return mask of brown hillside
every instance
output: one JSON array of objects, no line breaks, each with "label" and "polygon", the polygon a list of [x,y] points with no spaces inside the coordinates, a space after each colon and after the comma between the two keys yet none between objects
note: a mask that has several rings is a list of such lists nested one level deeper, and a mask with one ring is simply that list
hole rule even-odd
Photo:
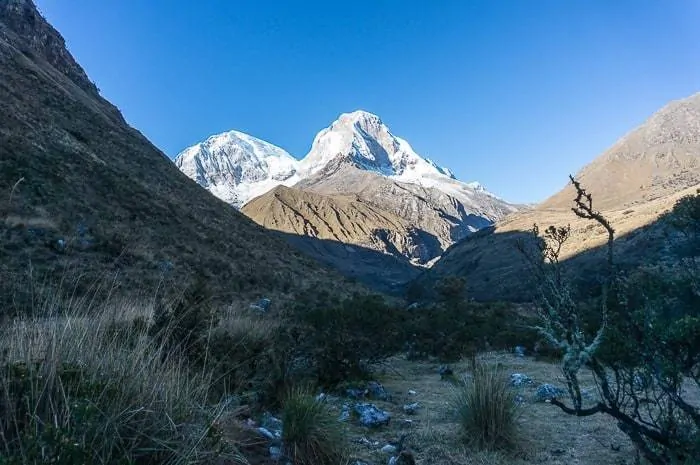
[{"label": "brown hillside", "polygon": [[[700,184],[700,93],[685,99],[672,102],[650,117],[644,124],[627,135],[578,173],[576,177],[593,196],[594,207],[602,211],[611,221],[620,239],[618,249],[619,260],[630,263],[646,263],[661,259],[666,248],[663,235],[655,221],[683,195],[694,194]],[[515,246],[516,241],[536,223],[541,226],[572,224],[572,236],[563,252],[564,258],[575,258],[576,268],[580,273],[595,266],[601,258],[600,254],[590,252],[605,243],[605,234],[595,225],[577,218],[570,210],[575,194],[572,185],[567,187],[530,211],[518,212],[497,223],[494,228],[468,238],[450,248],[429,272],[419,279],[429,287],[435,280],[447,275],[460,275],[467,278],[469,291],[476,298],[488,300],[499,299],[519,300],[528,298],[530,286],[527,280],[526,265]]]}]

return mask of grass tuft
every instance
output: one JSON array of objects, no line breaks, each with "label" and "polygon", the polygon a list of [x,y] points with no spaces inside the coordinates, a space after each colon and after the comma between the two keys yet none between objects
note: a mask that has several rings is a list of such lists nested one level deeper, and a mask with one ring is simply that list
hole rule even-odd
[{"label": "grass tuft", "polygon": [[344,426],[328,409],[326,404],[315,399],[308,389],[296,387],[291,389],[284,403],[282,417],[284,427],[282,440],[285,446],[285,452],[295,465],[326,465],[343,463],[347,456],[345,431]]},{"label": "grass tuft", "polygon": [[515,401],[515,393],[509,386],[505,372],[500,368],[475,362],[471,379],[464,377],[458,386],[453,401],[453,405],[457,415],[465,442],[471,447],[481,450],[492,451],[510,449],[517,443],[517,420],[520,413]]}]

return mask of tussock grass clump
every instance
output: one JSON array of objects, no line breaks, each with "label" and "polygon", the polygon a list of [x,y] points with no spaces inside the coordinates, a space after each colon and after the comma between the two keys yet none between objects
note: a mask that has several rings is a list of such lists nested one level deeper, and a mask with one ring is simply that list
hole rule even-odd
[{"label": "tussock grass clump", "polygon": [[453,402],[462,431],[463,437],[469,446],[481,450],[496,450],[509,449],[517,443],[517,421],[519,413],[515,400],[515,393],[509,386],[505,372],[501,368],[475,362],[471,379],[464,377],[458,385]]},{"label": "tussock grass clump", "polygon": [[217,422],[226,406],[207,403],[211,376],[206,371],[190,369],[180,358],[174,358],[148,335],[146,326],[140,319],[131,324],[123,318],[131,312],[130,318],[143,312],[139,310],[129,312],[129,307],[140,307],[134,303],[117,306],[106,306],[86,312],[71,307],[54,316],[23,317],[0,328],[0,454],[2,463],[54,463],[58,464],[95,463],[109,464],[208,463],[222,455],[237,457],[220,438]]},{"label": "tussock grass clump", "polygon": [[328,409],[324,403],[315,399],[308,389],[296,387],[290,390],[284,403],[282,414],[282,419],[284,427],[282,440],[285,446],[285,454],[292,460],[295,465],[327,465],[343,463],[347,455],[345,431],[344,426]]}]

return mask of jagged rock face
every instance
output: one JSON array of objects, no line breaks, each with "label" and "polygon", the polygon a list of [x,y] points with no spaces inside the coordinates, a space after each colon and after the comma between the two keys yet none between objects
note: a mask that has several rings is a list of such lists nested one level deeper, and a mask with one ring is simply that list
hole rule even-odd
[{"label": "jagged rock face", "polygon": [[407,259],[417,263],[424,263],[438,255],[442,250],[442,245],[436,237],[414,227],[406,220],[383,209],[375,207],[354,195],[325,195],[303,190],[278,186],[271,191],[251,201],[243,207],[242,212],[266,228],[346,244],[351,244]]},{"label": "jagged rock face", "polygon": [[[340,195],[344,193],[351,193],[357,196],[362,202],[401,218],[415,230],[422,232],[418,236],[424,238],[419,244],[422,251],[418,263],[426,264],[440,256],[442,252],[452,244],[478,229],[490,225],[494,218],[499,218],[491,211],[476,214],[467,212],[465,206],[455,198],[435,188],[428,188],[396,181],[355,167],[344,163],[333,173],[326,172],[299,183],[298,188],[327,195]],[[484,200],[489,201],[490,196]]]},{"label": "jagged rock face", "polygon": [[22,40],[12,40],[5,34],[5,40],[13,42],[24,53],[33,53],[39,55],[57,70],[63,74],[85,91],[94,95],[98,94],[97,88],[89,79],[84,71],[67,50],[64,39],[54,28],[49,25],[37,10],[32,0],[0,0],[0,20]]}]

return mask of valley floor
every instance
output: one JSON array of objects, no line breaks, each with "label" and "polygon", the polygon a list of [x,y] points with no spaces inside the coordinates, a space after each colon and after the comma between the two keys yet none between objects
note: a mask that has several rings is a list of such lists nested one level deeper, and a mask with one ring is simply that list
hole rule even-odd
[{"label": "valley floor", "polygon": [[[402,434],[408,434],[407,444],[414,452],[418,465],[456,465],[477,464],[482,465],[557,464],[634,464],[635,453],[631,443],[609,418],[601,415],[584,418],[568,417],[552,404],[534,401],[536,388],[541,383],[550,383],[561,387],[565,386],[563,375],[558,365],[501,353],[493,353],[480,356],[486,363],[501,364],[507,373],[520,373],[528,375],[535,382],[530,386],[517,388],[524,400],[520,421],[520,449],[509,454],[470,451],[461,444],[458,424],[451,411],[449,403],[454,389],[451,383],[440,379],[437,364],[393,360],[392,370],[386,370],[379,380],[394,397],[393,402],[376,402],[377,406],[392,413],[392,422],[388,428],[374,432],[352,427],[351,440],[364,436],[372,442],[379,441],[379,448],[390,441],[396,441]],[[352,444],[354,455],[368,462],[378,464],[387,463],[388,457],[373,447]],[[403,404],[419,401],[422,408],[413,416],[403,414]],[[456,376],[468,373],[468,362],[453,366]],[[584,387],[593,388],[592,379],[589,384]],[[416,395],[409,395],[408,390],[415,391]]]},{"label": "valley floor", "polygon": [[[534,400],[537,386],[548,383],[561,387],[566,386],[559,365],[503,353],[489,353],[479,357],[489,364],[501,364],[507,374],[520,373],[528,375],[534,382],[528,386],[515,388],[523,401],[519,421],[519,447],[511,453],[470,451],[461,441],[459,427],[450,407],[450,400],[454,392],[454,384],[438,375],[439,363],[413,362],[400,358],[394,359],[377,373],[377,378],[391,395],[390,401],[367,401],[392,414],[389,426],[371,430],[354,422],[348,422],[351,457],[350,465],[383,465],[388,463],[391,455],[381,451],[382,447],[407,435],[405,444],[414,454],[417,465],[509,465],[542,464],[554,465],[575,464],[585,465],[604,464],[635,464],[635,453],[632,444],[609,417],[599,415],[583,418],[568,416],[551,404]],[[268,458],[267,447],[259,442],[258,446],[247,450],[255,455],[246,454],[251,463],[277,463]],[[348,403],[348,398],[330,398],[331,408],[340,415],[343,404]],[[451,365],[457,377],[468,374],[469,362]],[[412,415],[405,414],[402,406],[414,402],[421,403],[418,411]],[[585,379],[583,386],[594,393],[593,379]]]}]

